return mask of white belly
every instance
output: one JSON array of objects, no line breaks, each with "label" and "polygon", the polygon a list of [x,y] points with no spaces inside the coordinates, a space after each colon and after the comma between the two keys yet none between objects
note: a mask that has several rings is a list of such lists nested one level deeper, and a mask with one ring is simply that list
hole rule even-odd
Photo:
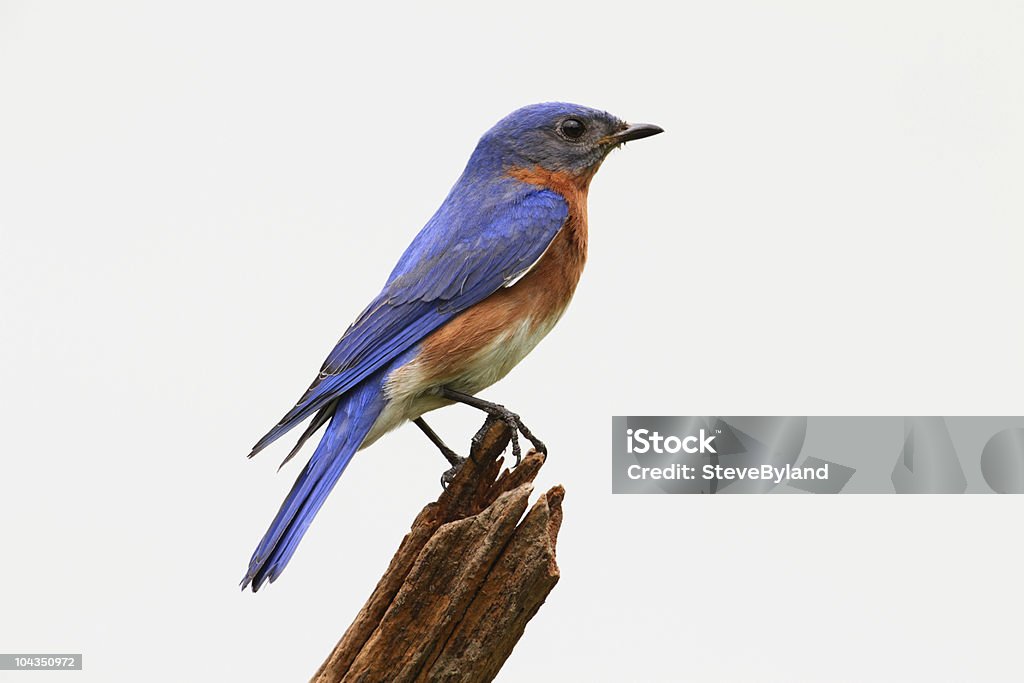
[{"label": "white belly", "polygon": [[361,446],[365,448],[382,435],[406,421],[415,419],[427,412],[453,403],[439,396],[440,388],[446,386],[466,394],[476,394],[504,377],[552,330],[560,315],[535,325],[529,317],[504,331],[483,347],[455,372],[439,379],[426,371],[417,359],[391,373],[385,383],[388,402]]}]

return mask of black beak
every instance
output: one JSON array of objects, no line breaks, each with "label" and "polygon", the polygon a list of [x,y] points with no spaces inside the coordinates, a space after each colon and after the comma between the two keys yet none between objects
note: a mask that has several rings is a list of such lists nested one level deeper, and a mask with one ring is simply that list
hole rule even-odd
[{"label": "black beak", "polygon": [[606,137],[607,141],[614,144],[619,144],[630,141],[649,137],[664,132],[662,128],[656,125],[640,123],[641,124],[631,124],[619,132]]}]

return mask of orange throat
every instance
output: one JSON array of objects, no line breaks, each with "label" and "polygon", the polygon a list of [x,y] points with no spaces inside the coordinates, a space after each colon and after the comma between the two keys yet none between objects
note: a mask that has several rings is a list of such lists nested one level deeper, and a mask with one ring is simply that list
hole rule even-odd
[{"label": "orange throat", "polygon": [[586,259],[588,240],[587,198],[590,183],[597,170],[597,166],[592,167],[582,174],[574,175],[564,172],[550,171],[539,166],[531,168],[516,167],[508,170],[509,176],[523,182],[556,192],[566,200],[568,207],[568,214],[565,224],[550,246],[549,251],[558,247],[558,251],[564,251],[567,245],[574,254],[562,254],[577,262],[573,289],[578,280]]}]

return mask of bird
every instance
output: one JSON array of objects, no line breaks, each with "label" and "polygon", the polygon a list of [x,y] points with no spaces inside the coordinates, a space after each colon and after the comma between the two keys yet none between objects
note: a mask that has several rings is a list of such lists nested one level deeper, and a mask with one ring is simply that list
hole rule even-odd
[{"label": "bird", "polygon": [[441,205],[408,246],[378,294],[348,328],[327,357],[315,379],[291,410],[251,449],[250,458],[306,420],[313,418],[281,465],[289,461],[314,434],[326,425],[323,435],[254,552],[240,587],[254,591],[280,576],[314,518],[355,453],[407,421],[413,421],[453,466],[441,479],[445,485],[463,460],[423,420],[424,413],[455,403],[470,405],[510,425],[515,459],[520,459],[519,432],[541,453],[547,448],[507,407],[478,398],[476,394],[501,379],[547,335],[565,311],[577,287],[587,256],[587,195],[592,178],[609,153],[625,143],[664,132],[654,124],[630,124],[602,110],[563,102],[549,102],[525,106],[504,117],[480,138],[463,171]]}]

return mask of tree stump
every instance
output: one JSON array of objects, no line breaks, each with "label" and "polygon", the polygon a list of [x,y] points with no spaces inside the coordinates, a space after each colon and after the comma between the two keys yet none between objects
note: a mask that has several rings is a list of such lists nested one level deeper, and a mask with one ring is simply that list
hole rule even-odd
[{"label": "tree stump", "polygon": [[530,452],[515,469],[501,471],[501,455],[512,436],[506,424],[489,419],[473,439],[471,454],[447,489],[420,512],[368,601],[312,679],[313,683],[458,681],[472,683],[492,681],[559,578],[554,549],[562,517],[563,487],[556,486],[540,497],[524,517],[534,480],[545,460],[544,454]]}]

